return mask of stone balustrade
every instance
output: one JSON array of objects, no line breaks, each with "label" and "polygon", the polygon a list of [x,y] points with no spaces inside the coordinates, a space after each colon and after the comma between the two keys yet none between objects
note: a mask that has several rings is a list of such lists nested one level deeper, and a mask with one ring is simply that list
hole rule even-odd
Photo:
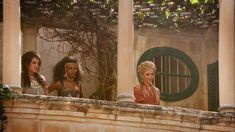
[{"label": "stone balustrade", "polygon": [[235,113],[225,113],[213,112],[174,107],[147,105],[123,102],[114,102],[97,100],[72,98],[68,97],[43,96],[20,94],[13,99],[2,101],[8,118],[8,122],[5,130],[8,132],[149,132],[156,131],[160,132],[181,131],[192,132],[196,131],[205,132],[217,132],[215,131],[224,132],[235,132]]}]

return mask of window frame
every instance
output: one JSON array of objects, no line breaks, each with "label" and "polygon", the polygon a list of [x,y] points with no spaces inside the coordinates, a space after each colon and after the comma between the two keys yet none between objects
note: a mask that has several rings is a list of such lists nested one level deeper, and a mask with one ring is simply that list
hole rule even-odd
[{"label": "window frame", "polygon": [[[199,74],[198,69],[195,64],[188,55],[181,51],[177,49],[168,47],[156,47],[149,49],[142,54],[137,64],[137,68],[139,64],[144,61],[152,61],[153,57],[164,55],[167,55],[172,56],[182,61],[188,68],[191,73],[192,79],[191,77],[191,81],[187,88],[180,92],[171,94],[161,92],[160,97],[161,100],[169,102],[177,101],[182,100],[189,97],[194,93],[198,86],[199,82]],[[140,82],[140,78],[138,74],[137,73],[138,77],[138,78]]]}]

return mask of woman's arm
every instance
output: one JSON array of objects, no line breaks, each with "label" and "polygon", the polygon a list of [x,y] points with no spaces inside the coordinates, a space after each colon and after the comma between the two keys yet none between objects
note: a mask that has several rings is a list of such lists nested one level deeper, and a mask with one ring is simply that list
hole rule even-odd
[{"label": "woman's arm", "polygon": [[49,95],[48,85],[47,83],[44,87],[43,85],[43,88],[45,95]]},{"label": "woman's arm", "polygon": [[49,95],[48,87],[48,83],[46,79],[43,75],[39,74],[39,75],[42,80],[42,87],[44,91],[45,95]]},{"label": "woman's arm", "polygon": [[160,105],[160,90],[158,88],[154,87],[154,92],[156,100],[156,105]]},{"label": "woman's arm", "polygon": [[55,90],[56,90],[61,87],[61,85],[60,81],[55,81],[57,82],[53,82],[48,88],[48,92],[50,93]]}]

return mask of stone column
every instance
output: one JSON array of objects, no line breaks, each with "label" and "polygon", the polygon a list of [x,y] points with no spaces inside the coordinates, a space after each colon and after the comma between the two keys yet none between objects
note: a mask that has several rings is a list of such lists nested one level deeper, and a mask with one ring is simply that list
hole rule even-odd
[{"label": "stone column", "polygon": [[37,47],[37,33],[38,29],[33,27],[24,27],[23,30],[23,53],[24,53],[28,51],[36,51]]},{"label": "stone column", "polygon": [[134,84],[134,35],[133,14],[133,0],[119,0],[118,24],[118,65],[117,69],[118,73],[117,86],[117,100],[120,101],[134,102],[133,90]]},{"label": "stone column", "polygon": [[0,30],[1,28],[0,33],[0,82],[2,82],[2,75],[3,67],[2,69],[3,65],[3,23],[0,23]]},{"label": "stone column", "polygon": [[20,88],[21,76],[21,36],[20,15],[20,0],[3,0],[3,83],[7,84],[10,87],[16,92],[20,92],[22,89]]},{"label": "stone column", "polygon": [[234,17],[234,0],[221,0],[220,3],[220,11],[219,32],[219,98],[220,104],[219,111],[222,112],[235,112],[235,52],[235,46],[234,39],[235,35],[234,32],[234,22],[235,24]]}]

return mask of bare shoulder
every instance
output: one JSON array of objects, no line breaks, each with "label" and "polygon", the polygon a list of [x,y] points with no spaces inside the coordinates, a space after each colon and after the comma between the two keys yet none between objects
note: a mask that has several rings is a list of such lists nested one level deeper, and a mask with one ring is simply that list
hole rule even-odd
[{"label": "bare shoulder", "polygon": [[134,93],[138,93],[141,92],[141,86],[140,85],[136,85],[135,87],[134,85]]},{"label": "bare shoulder", "polygon": [[60,81],[55,81],[57,82],[53,82],[49,87],[48,86],[49,92],[53,91],[62,87],[62,85]]},{"label": "bare shoulder", "polygon": [[142,92],[141,87],[140,85],[136,85],[135,87],[134,85],[134,95],[136,96],[141,95]]},{"label": "bare shoulder", "polygon": [[160,91],[157,87],[153,86],[153,90],[156,92],[160,93]]},{"label": "bare shoulder", "polygon": [[43,81],[46,81],[46,78],[41,74],[39,74],[40,78],[42,78]]},{"label": "bare shoulder", "polygon": [[134,87],[135,90],[140,90],[141,88],[141,86],[139,85],[137,85],[135,86]]},{"label": "bare shoulder", "polygon": [[62,84],[62,82],[61,81],[57,81],[53,83],[56,85],[59,86],[63,85]]},{"label": "bare shoulder", "polygon": [[52,83],[51,86],[52,87],[58,88],[62,86],[61,81],[56,81]]}]

